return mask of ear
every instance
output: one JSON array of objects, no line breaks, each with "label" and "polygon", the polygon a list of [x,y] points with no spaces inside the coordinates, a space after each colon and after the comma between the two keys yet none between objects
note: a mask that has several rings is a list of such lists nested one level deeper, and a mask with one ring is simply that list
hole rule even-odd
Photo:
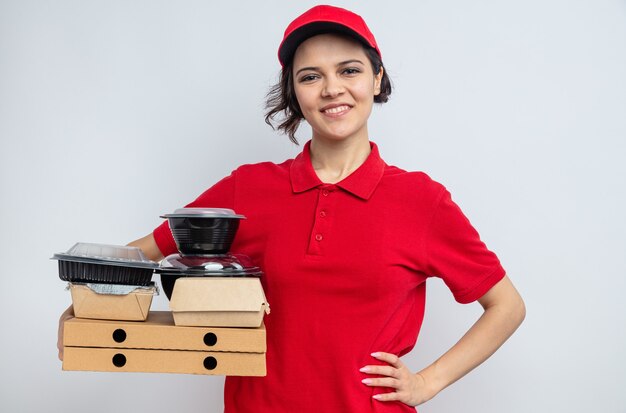
[{"label": "ear", "polygon": [[374,80],[374,96],[378,96],[381,92],[382,77],[383,77],[384,72],[384,68],[381,66],[378,74],[375,75]]}]

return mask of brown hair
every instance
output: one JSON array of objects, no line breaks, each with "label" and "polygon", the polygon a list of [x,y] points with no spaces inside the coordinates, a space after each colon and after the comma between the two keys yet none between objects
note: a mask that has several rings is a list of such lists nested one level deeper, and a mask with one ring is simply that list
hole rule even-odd
[{"label": "brown hair", "polygon": [[[266,97],[266,102],[265,107],[267,110],[265,118],[265,122],[274,129],[277,129],[288,135],[290,140],[298,146],[298,143],[295,134],[301,122],[304,118],[295,94],[293,78],[293,59],[284,65],[280,74],[279,81],[271,87]],[[374,97],[374,103],[383,103],[387,102],[391,93],[392,89],[391,81],[386,70],[384,70],[380,88],[380,93]],[[380,70],[384,68],[382,61],[376,50],[370,47],[364,47],[365,52],[369,59],[375,74],[380,73]],[[284,115],[279,121],[276,121],[276,116],[283,111]]]}]

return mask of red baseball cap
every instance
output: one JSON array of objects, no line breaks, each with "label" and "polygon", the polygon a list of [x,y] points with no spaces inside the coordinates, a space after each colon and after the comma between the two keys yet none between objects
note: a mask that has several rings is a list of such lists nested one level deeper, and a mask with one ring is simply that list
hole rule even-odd
[{"label": "red baseball cap", "polygon": [[318,34],[329,33],[342,33],[350,36],[358,40],[367,46],[373,47],[382,59],[381,53],[374,37],[362,17],[348,10],[342,8],[326,5],[319,5],[310,9],[291,22],[285,31],[283,39],[278,50],[278,57],[281,64],[283,66],[292,59],[297,47],[305,40]]}]

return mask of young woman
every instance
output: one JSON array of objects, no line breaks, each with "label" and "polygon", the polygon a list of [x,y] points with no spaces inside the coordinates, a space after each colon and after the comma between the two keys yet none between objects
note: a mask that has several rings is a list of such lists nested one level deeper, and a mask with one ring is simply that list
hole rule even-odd
[{"label": "young woman", "polygon": [[[267,377],[227,377],[225,385],[225,411],[238,413],[412,411],[487,359],[514,332],[525,316],[524,304],[495,255],[487,249],[444,187],[422,173],[404,171],[381,160],[377,146],[369,140],[368,121],[374,102],[386,102],[392,89],[375,38],[359,16],[347,10],[328,6],[317,6],[295,19],[286,30],[278,52],[282,68],[281,80],[269,94],[267,120],[270,124],[279,113],[285,116],[279,126],[295,143],[295,131],[304,118],[312,128],[312,137],[298,156],[281,164],[265,163],[241,166],[187,206],[231,208],[249,218],[243,221],[231,250],[250,256],[265,272],[262,282],[273,312],[266,318],[267,338]],[[460,303],[479,301],[485,312],[456,345],[423,370],[413,374],[398,358],[413,349],[423,318],[426,278],[440,276]],[[166,221],[145,237],[130,244],[140,247],[154,261],[177,251]]]}]

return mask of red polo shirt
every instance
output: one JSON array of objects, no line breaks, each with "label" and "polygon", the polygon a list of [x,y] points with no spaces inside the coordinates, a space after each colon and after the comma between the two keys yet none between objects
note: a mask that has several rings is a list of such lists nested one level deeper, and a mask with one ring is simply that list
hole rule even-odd
[{"label": "red polo shirt", "polygon": [[[442,277],[458,302],[467,303],[479,298],[505,275],[496,255],[489,251],[444,187],[420,172],[407,172],[384,163],[374,143],[366,163],[338,184],[323,184],[312,169],[308,142],[300,155],[281,164],[265,163],[242,166],[202,194],[188,206],[230,208],[247,217],[241,224],[231,251],[249,255],[265,272],[262,281],[272,312],[265,319],[267,331],[267,377],[227,377],[225,387],[225,413],[409,412],[415,409],[398,402],[384,403],[371,398],[373,394],[389,390],[367,387],[360,382],[367,376],[358,369],[375,361],[369,354],[379,350],[403,356],[413,348],[423,319],[426,279],[431,276]],[[156,241],[164,256],[177,251],[166,221],[154,231]]]}]

